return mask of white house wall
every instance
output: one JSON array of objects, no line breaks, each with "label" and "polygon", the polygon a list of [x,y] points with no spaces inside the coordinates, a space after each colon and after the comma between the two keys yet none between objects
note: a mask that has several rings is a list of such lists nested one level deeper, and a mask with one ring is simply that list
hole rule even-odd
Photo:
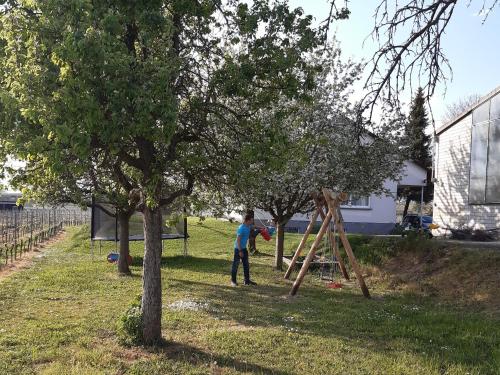
[{"label": "white house wall", "polygon": [[405,161],[401,174],[401,178],[398,185],[407,186],[426,186],[427,173],[426,170],[419,166],[415,163],[411,161]]},{"label": "white house wall", "polygon": [[[353,233],[382,234],[389,233],[393,228],[396,222],[396,205],[395,196],[397,189],[397,182],[388,180],[384,183],[384,187],[393,195],[389,196],[377,196],[373,193],[370,197],[370,208],[341,208],[341,210],[345,224],[346,231]],[[304,232],[310,220],[310,215],[295,214],[286,227],[291,231]],[[255,211],[257,225],[265,223],[272,218],[269,214],[260,210]],[[321,222],[318,217],[318,224]]]},{"label": "white house wall", "polygon": [[437,139],[435,158],[435,175],[433,220],[443,228],[439,231],[443,234],[446,227],[455,228],[467,226],[479,229],[488,229],[500,227],[500,206],[488,204],[482,205],[468,205],[470,161],[470,152],[472,121],[472,115],[470,114],[440,134]]}]

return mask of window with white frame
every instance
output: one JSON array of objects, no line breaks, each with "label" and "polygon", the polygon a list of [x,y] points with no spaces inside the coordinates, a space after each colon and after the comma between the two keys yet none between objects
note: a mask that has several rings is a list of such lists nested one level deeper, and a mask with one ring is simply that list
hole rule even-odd
[{"label": "window with white frame", "polygon": [[370,200],[369,196],[364,197],[360,197],[350,194],[348,200],[341,205],[341,207],[348,208],[370,208]]}]

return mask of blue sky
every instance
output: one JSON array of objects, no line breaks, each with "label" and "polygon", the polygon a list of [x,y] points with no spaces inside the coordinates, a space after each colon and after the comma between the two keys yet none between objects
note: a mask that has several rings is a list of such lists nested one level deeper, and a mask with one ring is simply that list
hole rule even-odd
[{"label": "blue sky", "polygon": [[[438,87],[435,96],[430,100],[437,126],[447,104],[456,102],[459,98],[473,94],[485,95],[500,84],[500,5],[489,16],[485,24],[482,24],[482,16],[477,15],[483,1],[473,1],[470,7],[465,6],[469,1],[459,1],[442,43],[453,70],[453,79]],[[350,0],[351,15],[349,20],[335,22],[332,26],[340,43],[344,56],[368,60],[374,52],[376,45],[369,38],[364,41],[371,31],[374,23],[373,14],[379,0]],[[323,20],[328,13],[328,0],[290,0],[291,6],[301,6],[306,13],[313,15],[319,21]],[[411,93],[407,92],[402,99],[408,101]]]}]

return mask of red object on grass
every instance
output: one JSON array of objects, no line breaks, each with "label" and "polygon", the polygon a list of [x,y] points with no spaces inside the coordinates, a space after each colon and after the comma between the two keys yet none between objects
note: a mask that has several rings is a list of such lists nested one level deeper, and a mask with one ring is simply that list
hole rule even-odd
[{"label": "red object on grass", "polygon": [[270,241],[271,239],[271,237],[267,229],[268,228],[262,228],[260,232],[260,233],[262,236],[266,241]]},{"label": "red object on grass", "polygon": [[326,284],[327,288],[334,289],[338,289],[342,288],[342,284],[340,283],[335,282],[331,282],[331,283]]}]

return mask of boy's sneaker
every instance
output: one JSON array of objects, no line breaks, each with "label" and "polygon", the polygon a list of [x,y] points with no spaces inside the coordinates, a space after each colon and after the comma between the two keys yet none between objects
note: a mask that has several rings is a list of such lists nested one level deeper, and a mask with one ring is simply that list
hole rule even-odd
[{"label": "boy's sneaker", "polygon": [[236,282],[232,281],[231,282],[231,286],[233,287],[237,287],[238,284]]},{"label": "boy's sneaker", "polygon": [[251,285],[257,285],[257,283],[254,283],[256,282],[250,280],[250,281],[245,282],[244,285],[248,286]]}]

